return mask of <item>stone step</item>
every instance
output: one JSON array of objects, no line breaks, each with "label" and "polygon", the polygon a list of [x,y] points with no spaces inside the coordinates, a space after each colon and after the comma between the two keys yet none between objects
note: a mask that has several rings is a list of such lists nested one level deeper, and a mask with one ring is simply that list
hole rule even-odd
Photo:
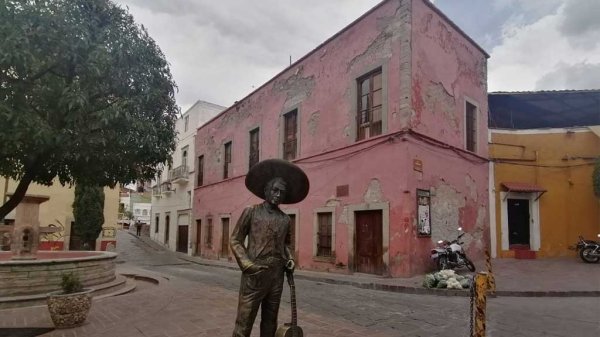
[{"label": "stone step", "polygon": [[[111,281],[87,287],[93,289],[92,295],[95,300],[112,296],[117,296],[134,291],[136,287],[135,278],[123,276],[124,275],[117,275],[117,277]],[[42,306],[46,305],[46,301],[47,293],[41,294],[16,296],[0,297],[0,309],[12,308],[30,306]]]}]

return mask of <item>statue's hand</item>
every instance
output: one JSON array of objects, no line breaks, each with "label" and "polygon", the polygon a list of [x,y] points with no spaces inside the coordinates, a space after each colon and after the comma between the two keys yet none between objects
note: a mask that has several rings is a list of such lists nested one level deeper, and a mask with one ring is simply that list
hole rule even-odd
[{"label": "statue's hand", "polygon": [[249,275],[257,273],[264,270],[268,269],[268,266],[261,265],[255,264],[253,264],[243,271],[247,274]]},{"label": "statue's hand", "polygon": [[295,263],[293,259],[289,259],[286,264],[285,266],[289,271],[293,271],[295,268]]}]

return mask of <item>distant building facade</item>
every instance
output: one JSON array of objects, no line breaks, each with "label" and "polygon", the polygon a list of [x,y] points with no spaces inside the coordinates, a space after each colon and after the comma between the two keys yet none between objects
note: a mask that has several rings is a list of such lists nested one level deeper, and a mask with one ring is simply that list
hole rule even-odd
[{"label": "distant building facade", "polygon": [[600,203],[593,192],[592,175],[594,162],[600,157],[600,90],[589,90],[569,91],[558,91],[489,93],[490,119],[490,158],[492,162],[490,168],[491,242],[493,255],[506,258],[528,258],[568,256],[575,253],[567,248],[575,243],[579,235],[593,240],[600,231]]},{"label": "distant building facade", "polygon": [[[191,254],[193,250],[191,241],[195,234],[194,227],[190,226],[192,201],[194,189],[196,171],[194,166],[195,138],[197,128],[202,125],[225,109],[225,107],[203,101],[198,101],[176,121],[176,130],[178,135],[177,146],[173,156],[172,166],[164,166],[158,176],[152,183],[152,191],[150,219],[150,237],[155,241],[162,244],[169,249]],[[144,213],[144,208],[139,210]]]},{"label": "distant building facade", "polygon": [[438,240],[454,238],[460,225],[465,231],[465,247],[469,255],[478,260],[489,245],[488,208],[487,79],[487,54],[427,0],[392,0],[384,1],[246,97],[200,128],[196,134],[193,253],[208,258],[230,259],[229,236],[244,207],[261,202],[244,187],[244,178],[252,164],[268,158],[282,158],[296,163],[308,174],[311,186],[308,197],[301,203],[281,207],[292,219],[291,241],[299,268],[346,273],[366,273],[397,277],[414,275],[432,269],[430,250]]},{"label": "distant building facade", "polygon": [[[47,197],[50,199],[40,204],[39,212],[40,227],[51,227],[56,231],[40,234],[39,250],[68,250],[77,244],[76,235],[72,230],[72,225],[75,220],[73,215],[74,187],[62,186],[57,179],[50,187],[32,183],[27,190],[27,195],[33,195]],[[104,188],[105,199],[104,204],[104,223],[102,227],[102,231],[96,241],[96,250],[106,250],[108,245],[116,246],[116,234],[118,214],[119,197],[119,193],[118,189]],[[3,191],[5,187],[8,195],[13,193],[17,186],[18,182],[11,179],[7,180],[0,176],[0,185]],[[14,209],[7,217],[8,221],[14,218]]]}]

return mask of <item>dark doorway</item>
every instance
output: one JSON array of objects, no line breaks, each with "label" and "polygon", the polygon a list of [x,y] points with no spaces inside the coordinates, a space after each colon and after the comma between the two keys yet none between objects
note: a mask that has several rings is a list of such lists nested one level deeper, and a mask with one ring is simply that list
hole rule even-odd
[{"label": "dark doorway", "polygon": [[295,260],[298,261],[297,257],[295,245],[296,222],[296,218],[295,214],[287,214],[290,218],[290,225],[288,233],[289,246],[290,250],[293,255]]},{"label": "dark doorway", "polygon": [[187,253],[188,235],[188,226],[186,225],[181,225],[183,226],[178,226],[177,245],[177,249],[176,249],[178,252]]},{"label": "dark doorway", "polygon": [[168,213],[165,218],[165,229],[164,238],[164,242],[167,246],[169,243],[170,225],[170,216]]},{"label": "dark doorway", "polygon": [[200,256],[201,254],[201,242],[202,244],[201,237],[201,233],[202,223],[201,219],[197,219],[196,222],[196,255]]},{"label": "dark doorway", "polygon": [[530,223],[529,200],[525,199],[511,199],[507,199],[509,242],[509,246],[517,245],[514,247],[510,248],[525,248],[529,249],[530,239]]},{"label": "dark doorway", "polygon": [[356,249],[355,253],[356,269],[357,272],[382,275],[383,271],[383,257],[382,234],[382,210],[375,210],[373,211],[361,211],[355,212],[356,234]]},{"label": "dark doorway", "polygon": [[221,252],[220,257],[224,258],[228,258],[229,256],[229,218],[223,218],[221,219],[222,223],[222,233]]}]

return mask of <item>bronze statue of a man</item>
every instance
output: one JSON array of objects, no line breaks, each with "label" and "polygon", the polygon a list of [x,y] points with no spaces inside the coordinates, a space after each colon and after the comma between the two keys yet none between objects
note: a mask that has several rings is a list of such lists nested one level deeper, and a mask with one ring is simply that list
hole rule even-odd
[{"label": "bronze statue of a man", "polygon": [[[308,195],[309,181],[304,172],[294,164],[280,159],[270,159],[261,162],[252,167],[245,179],[246,187],[257,196],[265,200],[263,203],[245,208],[231,235],[231,247],[242,273],[239,295],[238,310],[233,337],[249,337],[259,308],[261,309],[260,337],[274,337],[277,327],[277,318],[283,286],[285,268],[294,269],[293,255],[289,248],[289,240],[290,218],[279,209],[279,204],[288,204],[300,202]],[[243,245],[247,236],[247,246]]]}]

